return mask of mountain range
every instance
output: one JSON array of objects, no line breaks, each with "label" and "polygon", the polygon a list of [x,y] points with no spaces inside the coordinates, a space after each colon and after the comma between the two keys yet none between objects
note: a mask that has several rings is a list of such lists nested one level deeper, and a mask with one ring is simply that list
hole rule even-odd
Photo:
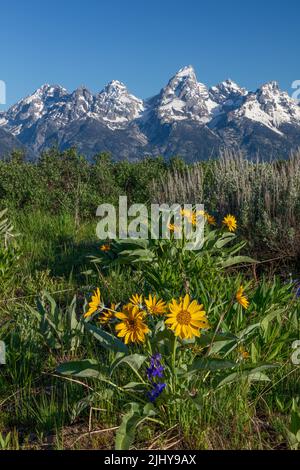
[{"label": "mountain range", "polygon": [[21,100],[6,111],[0,113],[0,157],[17,148],[23,148],[30,159],[36,159],[41,152],[54,145],[63,150],[75,145],[88,159],[102,151],[109,151],[115,160],[126,159],[135,160],[146,155],[163,155],[167,157],[180,155],[190,162],[215,156],[223,149],[240,149],[250,158],[258,156],[266,160],[274,158],[287,158],[292,151],[300,147],[300,104],[279,88],[277,82],[272,81],[262,86],[254,92],[248,91],[231,80],[227,80],[210,88],[199,82],[192,66],[187,66],[178,71],[158,95],[145,100],[140,99],[131,94],[123,83],[115,80],[111,82],[98,94],[92,94],[86,87],[81,87],[70,93],[64,88],[58,85],[44,85],[29,96]]}]

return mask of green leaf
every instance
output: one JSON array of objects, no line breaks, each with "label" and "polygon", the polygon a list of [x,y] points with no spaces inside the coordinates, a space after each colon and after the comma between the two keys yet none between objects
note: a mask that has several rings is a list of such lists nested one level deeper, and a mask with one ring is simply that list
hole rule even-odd
[{"label": "green leaf", "polygon": [[100,365],[97,361],[90,359],[79,361],[73,361],[61,364],[56,369],[59,374],[63,375],[81,377],[86,378],[90,377],[97,378],[101,377],[104,374],[108,372],[106,368]]},{"label": "green leaf", "polygon": [[215,244],[215,248],[220,249],[231,241],[235,238],[236,238],[236,235],[233,233],[227,232],[229,233],[225,233],[222,237],[217,240]]},{"label": "green leaf", "polygon": [[224,261],[221,261],[221,266],[224,268],[230,267],[239,264],[249,264],[256,263],[257,261],[250,257],[246,256],[233,256],[235,257],[231,257]]},{"label": "green leaf", "polygon": [[238,343],[236,338],[235,340],[218,341],[213,343],[213,344],[209,352],[208,356],[212,356],[213,355],[222,353],[223,357],[225,356],[223,355],[227,355],[236,348]]},{"label": "green leaf", "polygon": [[241,340],[245,341],[256,329],[260,327],[260,323],[255,323],[257,324],[250,325],[244,329],[237,333],[238,338]]},{"label": "green leaf", "polygon": [[108,350],[116,352],[122,352],[127,353],[128,349],[126,345],[116,337],[109,333],[101,329],[90,323],[85,323],[85,327],[99,342],[102,347]]},{"label": "green leaf", "polygon": [[252,363],[257,363],[259,356],[258,350],[257,349],[253,341],[251,344],[251,357]]},{"label": "green leaf", "polygon": [[263,365],[250,370],[245,370],[237,372],[230,374],[223,379],[218,383],[217,388],[236,382],[239,382],[240,380],[247,379],[249,383],[250,382],[259,381],[263,381],[270,382],[270,380],[268,376],[261,371],[263,370],[278,367],[275,365]]},{"label": "green leaf", "polygon": [[135,437],[136,428],[138,423],[141,419],[141,414],[140,405],[134,402],[130,404],[131,408],[128,413],[124,415],[122,422],[116,434],[115,449],[118,450],[128,450],[133,442]]},{"label": "green leaf", "polygon": [[145,384],[144,384],[140,382],[130,382],[122,387],[122,389],[127,391],[129,390],[140,391],[144,391],[145,389]]},{"label": "green leaf", "polygon": [[207,333],[201,335],[200,337],[196,339],[197,344],[204,346],[207,346],[211,344],[212,340],[214,340],[214,344],[216,342],[222,342],[228,340],[233,340],[231,341],[237,340],[237,337],[231,333],[230,332],[220,333],[215,334],[214,332],[205,332]]},{"label": "green leaf", "polygon": [[118,358],[112,363],[111,368],[111,372],[118,367],[123,364],[127,364],[130,368],[137,372],[143,364],[147,358],[145,356],[138,354],[134,354],[119,358]]},{"label": "green leaf", "polygon": [[156,415],[156,412],[153,404],[152,403],[148,403],[144,406],[143,411],[143,415],[147,417],[152,417]]},{"label": "green leaf", "polygon": [[215,359],[199,358],[201,359],[195,359],[192,364],[189,368],[188,373],[192,373],[197,371],[198,370],[208,370],[213,371],[232,368],[236,366],[236,364],[232,361],[227,360]]},{"label": "green leaf", "polygon": [[298,432],[300,432],[300,410],[295,399],[293,399],[292,404],[291,418],[291,422],[290,431],[295,435],[297,435]]}]

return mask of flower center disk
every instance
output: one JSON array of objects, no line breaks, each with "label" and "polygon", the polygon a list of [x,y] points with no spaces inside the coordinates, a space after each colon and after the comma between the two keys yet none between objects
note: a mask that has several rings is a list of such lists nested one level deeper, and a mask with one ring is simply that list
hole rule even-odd
[{"label": "flower center disk", "polygon": [[191,315],[188,311],[184,310],[183,310],[178,313],[176,318],[179,324],[184,325],[189,325],[191,320]]}]

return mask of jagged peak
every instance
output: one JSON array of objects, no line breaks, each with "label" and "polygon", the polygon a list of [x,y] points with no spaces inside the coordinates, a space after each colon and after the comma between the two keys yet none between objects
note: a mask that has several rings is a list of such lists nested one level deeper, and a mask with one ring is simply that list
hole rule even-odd
[{"label": "jagged peak", "polygon": [[206,86],[201,83],[197,82],[196,74],[193,67],[189,65],[182,68],[171,78],[166,86],[161,91],[161,95],[164,99],[168,99],[175,95],[180,99],[185,99],[186,96],[194,93],[199,94],[209,94]]},{"label": "jagged peak", "polygon": [[245,95],[248,93],[246,89],[238,85],[237,83],[230,79],[227,79],[210,88],[211,91],[216,91],[221,89],[224,90],[230,90],[230,91],[239,93]]},{"label": "jagged peak", "polygon": [[90,92],[90,91],[87,87],[87,86],[83,84],[78,87],[77,88],[75,91],[79,90],[77,91],[83,90],[81,91],[86,91]]},{"label": "jagged peak", "polygon": [[258,91],[265,92],[265,91],[270,92],[280,92],[279,83],[276,81],[269,81],[261,86],[258,90]]},{"label": "jagged peak", "polygon": [[182,77],[189,77],[196,78],[196,76],[195,71],[192,65],[187,65],[180,69],[179,70],[174,76],[175,77],[181,78]]},{"label": "jagged peak", "polygon": [[31,95],[29,96],[38,95],[52,94],[56,91],[65,92],[67,92],[67,90],[61,86],[57,84],[52,84],[45,83],[47,84],[44,84],[40,87]]},{"label": "jagged peak", "polygon": [[116,80],[112,80],[107,84],[102,92],[111,93],[123,93],[128,91],[126,86],[123,82]]},{"label": "jagged peak", "polygon": [[82,85],[80,86],[72,92],[71,96],[88,96],[92,97],[93,95],[89,89],[84,85]]},{"label": "jagged peak", "polygon": [[52,85],[47,83],[37,89],[31,94],[20,100],[8,110],[8,114],[10,111],[14,112],[24,105],[28,105],[34,102],[46,102],[48,98],[52,98],[56,96],[60,96],[69,94],[67,90],[61,86],[56,84]]}]

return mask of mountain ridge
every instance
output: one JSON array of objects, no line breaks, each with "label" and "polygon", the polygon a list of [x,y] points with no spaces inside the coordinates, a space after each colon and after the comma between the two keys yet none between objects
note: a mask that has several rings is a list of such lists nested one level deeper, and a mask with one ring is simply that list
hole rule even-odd
[{"label": "mountain ridge", "polygon": [[115,159],[137,159],[147,155],[163,155],[167,157],[178,153],[190,162],[216,155],[223,149],[240,149],[250,158],[259,156],[267,161],[275,152],[279,158],[287,158],[291,152],[300,146],[300,105],[285,92],[280,90],[278,83],[274,81],[264,84],[255,91],[249,91],[228,79],[210,88],[198,81],[193,67],[189,65],[179,70],[156,95],[144,101],[129,92],[125,84],[117,80],[112,80],[99,93],[93,94],[84,85],[71,92],[59,85],[45,84],[30,95],[0,114],[0,155],[6,153],[14,147],[27,148],[30,155],[37,158],[40,153],[54,144],[63,149],[76,145],[79,151],[89,158],[102,151],[110,151]]}]

